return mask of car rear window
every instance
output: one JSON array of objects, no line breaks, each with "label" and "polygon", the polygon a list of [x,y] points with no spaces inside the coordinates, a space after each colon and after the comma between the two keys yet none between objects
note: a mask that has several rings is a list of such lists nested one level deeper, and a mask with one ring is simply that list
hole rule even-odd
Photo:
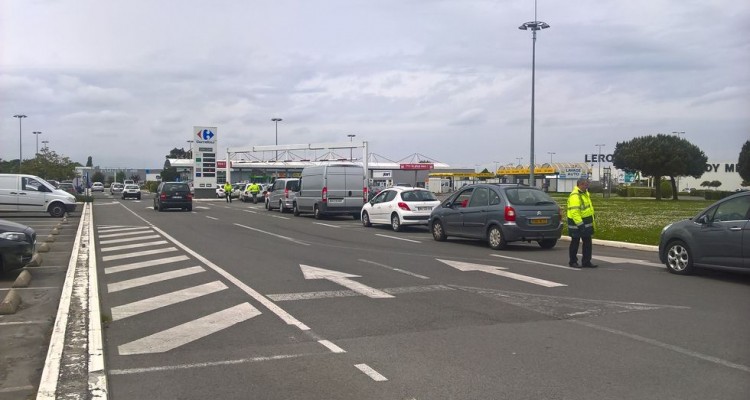
[{"label": "car rear window", "polygon": [[173,193],[189,191],[189,188],[187,184],[172,183],[168,183],[164,185],[163,190],[164,192],[169,194]]},{"label": "car rear window", "polygon": [[425,190],[416,190],[412,191],[406,191],[402,192],[401,197],[405,202],[410,202],[431,201],[436,201],[437,199],[433,193],[429,191]]},{"label": "car rear window", "polygon": [[511,203],[517,205],[528,205],[551,204],[555,204],[554,200],[545,193],[539,190],[530,188],[510,188],[505,191],[510,202]]},{"label": "car rear window", "polygon": [[286,189],[290,190],[291,191],[298,191],[299,189],[299,181],[287,181],[286,184]]}]

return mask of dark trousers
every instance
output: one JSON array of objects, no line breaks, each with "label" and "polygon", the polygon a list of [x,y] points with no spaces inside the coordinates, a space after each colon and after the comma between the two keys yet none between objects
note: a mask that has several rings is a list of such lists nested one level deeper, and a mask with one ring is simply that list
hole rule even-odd
[{"label": "dark trousers", "polygon": [[571,237],[571,241],[569,249],[569,262],[572,263],[577,262],[577,254],[579,247],[579,241],[583,241],[582,256],[582,265],[587,265],[591,263],[592,255],[592,237],[590,236],[578,238],[579,237]]},{"label": "dark trousers", "polygon": [[227,202],[230,203],[232,202],[231,195],[231,193],[225,193],[226,199]]}]

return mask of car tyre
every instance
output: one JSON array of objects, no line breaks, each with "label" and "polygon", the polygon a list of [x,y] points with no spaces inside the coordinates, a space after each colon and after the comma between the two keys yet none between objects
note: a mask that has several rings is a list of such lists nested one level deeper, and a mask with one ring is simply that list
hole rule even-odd
[{"label": "car tyre", "polygon": [[300,216],[300,213],[296,202],[294,202],[293,205],[293,215],[296,216]]},{"label": "car tyre", "polygon": [[688,247],[683,241],[678,240],[669,243],[666,249],[666,260],[665,264],[669,272],[680,275],[688,275],[694,272],[692,255]]},{"label": "car tyre", "polygon": [[544,239],[538,241],[539,246],[544,249],[549,249],[554,248],[557,242],[557,239]]},{"label": "car tyre", "polygon": [[487,240],[490,247],[494,250],[501,250],[507,247],[507,243],[499,226],[493,225],[488,229],[487,236]]},{"label": "car tyre", "polygon": [[58,218],[64,216],[65,212],[65,208],[62,204],[56,203],[49,207],[49,214],[53,217]]},{"label": "car tyre", "polygon": [[318,205],[315,205],[314,208],[314,218],[318,220],[322,219],[322,215],[320,209]]},{"label": "car tyre", "polygon": [[287,211],[285,209],[283,203],[280,199],[278,206],[279,206],[279,212],[283,214],[284,213]]},{"label": "car tyre", "polygon": [[445,241],[447,238],[447,236],[442,223],[440,220],[435,220],[437,221],[433,221],[431,228],[432,235],[435,241]]},{"label": "car tyre", "polygon": [[361,220],[364,227],[371,227],[372,225],[369,216],[369,215],[366,211],[362,213]]},{"label": "car tyre", "polygon": [[391,217],[391,226],[393,230],[393,231],[397,232],[401,231],[402,226],[401,225],[400,219],[397,213],[393,213]]}]

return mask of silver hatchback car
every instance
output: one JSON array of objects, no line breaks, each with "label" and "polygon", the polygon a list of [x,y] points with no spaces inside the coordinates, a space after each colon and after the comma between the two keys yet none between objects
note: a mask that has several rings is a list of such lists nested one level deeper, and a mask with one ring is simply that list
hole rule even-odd
[{"label": "silver hatchback car", "polygon": [[480,239],[488,242],[491,248],[498,250],[506,247],[507,243],[517,241],[535,241],[544,249],[554,247],[561,236],[563,226],[561,207],[548,195],[539,189],[527,186],[514,184],[477,184],[465,186],[444,201],[432,211],[429,221],[429,227],[435,240],[444,241],[449,236],[455,236]]},{"label": "silver hatchback car", "polygon": [[267,188],[267,191],[265,201],[265,208],[270,211],[276,209],[283,213],[292,210],[296,194],[299,190],[299,178],[281,178],[275,180],[273,184]]},{"label": "silver hatchback car", "polygon": [[659,253],[660,259],[666,266],[669,272],[686,275],[694,272],[695,267],[704,267],[729,270],[739,270],[750,271],[750,192],[741,192],[718,201],[691,218],[670,224],[663,228],[660,236]]}]

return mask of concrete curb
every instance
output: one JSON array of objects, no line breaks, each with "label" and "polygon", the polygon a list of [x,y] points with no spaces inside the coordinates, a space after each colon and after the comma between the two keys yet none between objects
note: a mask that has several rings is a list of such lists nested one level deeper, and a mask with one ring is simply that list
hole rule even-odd
[{"label": "concrete curb", "polygon": [[25,267],[36,267],[40,266],[43,262],[43,258],[41,256],[37,251],[32,257],[31,261],[24,266]]},{"label": "concrete curb", "polygon": [[4,299],[0,304],[0,315],[6,315],[15,314],[22,301],[19,293],[15,289],[11,289],[7,294]]},{"label": "concrete curb", "polygon": [[37,248],[37,252],[43,253],[51,251],[50,250],[50,246],[48,243],[44,242]]},{"label": "concrete curb", "polygon": [[12,286],[12,288],[24,288],[28,287],[32,277],[29,271],[27,270],[23,270],[19,275],[14,282]]}]

